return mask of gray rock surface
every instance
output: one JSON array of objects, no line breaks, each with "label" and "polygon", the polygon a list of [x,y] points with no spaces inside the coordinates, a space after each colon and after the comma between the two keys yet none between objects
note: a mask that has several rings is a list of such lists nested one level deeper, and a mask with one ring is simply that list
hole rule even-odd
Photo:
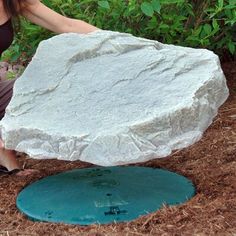
[{"label": "gray rock surface", "polygon": [[6,147],[27,153],[34,158],[56,158],[64,160],[80,160],[104,166],[118,165],[141,162],[155,158],[168,156],[174,150],[186,147],[199,140],[216,115],[219,107],[228,97],[228,91],[223,73],[221,69],[218,57],[210,51],[202,49],[195,49],[164,44],[122,33],[106,31],[99,31],[85,35],[81,35],[72,33],[59,35],[41,43],[36,54],[23,74],[15,83],[13,98],[9,105],[5,116],[1,122],[2,133]]}]

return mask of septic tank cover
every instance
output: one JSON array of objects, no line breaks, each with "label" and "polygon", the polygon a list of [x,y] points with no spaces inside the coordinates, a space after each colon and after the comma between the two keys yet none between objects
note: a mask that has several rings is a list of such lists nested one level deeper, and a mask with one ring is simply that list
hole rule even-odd
[{"label": "septic tank cover", "polygon": [[109,168],[96,168],[78,169],[51,176],[40,180],[26,187],[17,197],[17,207],[32,220],[52,222],[61,222],[71,224],[89,225],[95,223],[103,224],[115,222],[129,221],[138,217],[156,211],[164,205],[162,204],[173,205],[180,204],[188,200],[193,196],[195,191],[192,182],[186,178],[175,173],[160,169],[140,167],[113,167]]}]

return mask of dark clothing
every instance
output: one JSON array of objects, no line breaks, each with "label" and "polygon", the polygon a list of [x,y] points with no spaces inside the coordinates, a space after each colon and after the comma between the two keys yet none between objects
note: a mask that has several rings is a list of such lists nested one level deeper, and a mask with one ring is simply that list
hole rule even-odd
[{"label": "dark clothing", "polygon": [[1,25],[0,26],[0,57],[2,53],[2,52],[9,48],[9,47],[11,44],[13,40],[14,34],[12,23],[10,18],[8,21]]},{"label": "dark clothing", "polygon": [[[15,80],[4,80],[2,81],[0,77],[0,120],[2,119],[5,113],[5,110],[11,99],[13,90],[13,87]],[[10,18],[8,21],[1,25],[0,26],[0,57],[2,53],[2,52],[9,48],[13,40],[14,34],[14,33],[11,20]]]},{"label": "dark clothing", "polygon": [[5,110],[11,99],[13,91],[13,87],[15,80],[7,80],[1,81],[0,79],[0,120],[2,119],[5,114]]}]

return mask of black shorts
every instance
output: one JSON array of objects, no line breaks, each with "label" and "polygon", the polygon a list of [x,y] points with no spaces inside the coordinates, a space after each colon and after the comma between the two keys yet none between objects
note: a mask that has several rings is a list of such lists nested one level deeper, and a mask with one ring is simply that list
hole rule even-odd
[{"label": "black shorts", "polygon": [[1,81],[0,79],[0,120],[4,117],[5,113],[5,110],[10,101],[12,97],[13,92],[13,88],[15,80],[7,80]]}]

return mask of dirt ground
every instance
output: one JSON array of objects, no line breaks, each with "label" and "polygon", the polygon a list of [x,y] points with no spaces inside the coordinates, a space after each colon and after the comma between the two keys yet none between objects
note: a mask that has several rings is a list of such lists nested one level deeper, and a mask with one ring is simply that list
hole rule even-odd
[{"label": "dirt ground", "polygon": [[226,103],[221,107],[219,113],[200,141],[190,147],[163,159],[159,159],[140,164],[140,166],[147,166],[171,170],[190,178],[196,186],[197,190],[197,194],[189,201],[182,205],[171,207],[166,206],[153,214],[147,215],[128,223],[104,225],[81,226],[58,224],[33,222],[29,220],[16,209],[15,201],[18,193],[25,186],[43,177],[64,171],[76,168],[80,168],[91,167],[91,164],[79,162],[68,162],[55,160],[45,161],[33,160],[21,155],[20,160],[25,163],[28,168],[40,169],[40,173],[30,176],[26,178],[14,176],[0,175],[0,236],[31,235],[76,235],[80,236],[89,235],[93,236],[112,235],[186,235],[236,235],[236,62],[231,62],[222,65],[230,90],[230,96]]}]

